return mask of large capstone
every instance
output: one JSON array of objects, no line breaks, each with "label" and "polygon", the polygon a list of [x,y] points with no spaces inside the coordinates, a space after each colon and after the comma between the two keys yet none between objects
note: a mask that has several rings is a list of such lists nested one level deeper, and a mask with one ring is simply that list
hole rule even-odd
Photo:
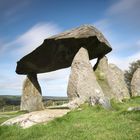
[{"label": "large capstone", "polygon": [[134,73],[132,78],[131,85],[131,92],[132,96],[140,96],[140,68],[138,68]]},{"label": "large capstone", "polygon": [[127,86],[124,79],[124,75],[123,71],[116,66],[117,65],[112,64],[108,64],[108,62],[107,57],[103,57],[100,61],[96,70],[95,71],[97,79],[104,92],[105,95],[111,99],[112,98],[117,99],[115,100],[121,101],[125,98],[129,98],[129,92],[127,88]]},{"label": "large capstone", "polygon": [[73,63],[72,61],[71,72],[69,79],[68,87],[67,92],[69,98],[72,102],[70,103],[78,104],[78,105],[85,102],[83,101],[88,101],[90,97],[91,98],[97,98],[98,100],[103,99],[104,99],[104,95],[103,92],[98,83],[96,80],[96,79],[91,63],[89,61],[89,57],[87,49],[86,49],[82,47],[78,52],[74,58]]},{"label": "large capstone", "polygon": [[36,74],[29,74],[31,75],[27,75],[27,77],[25,81],[24,82],[23,87],[23,91],[21,99],[21,103],[20,110],[26,110],[30,112],[35,111],[36,111],[44,109],[44,108],[42,100],[41,89],[37,80],[37,78]]},{"label": "large capstone", "polygon": [[64,68],[71,66],[74,57],[81,47],[83,46],[88,50],[89,54],[89,59],[92,59],[101,57],[110,52],[112,49],[108,42],[100,31],[99,31],[94,27],[89,25],[85,25],[59,34],[55,36],[53,36],[44,40],[43,44],[39,46],[39,47],[29,54],[25,56],[19,61],[18,60],[17,65],[16,72],[19,74],[40,73],[48,72]]}]

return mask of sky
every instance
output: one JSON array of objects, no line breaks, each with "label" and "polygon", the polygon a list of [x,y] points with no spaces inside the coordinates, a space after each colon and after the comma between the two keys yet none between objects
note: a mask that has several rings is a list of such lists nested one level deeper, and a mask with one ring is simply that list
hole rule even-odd
[{"label": "sky", "polygon": [[[66,30],[77,27],[84,24],[89,24],[94,26],[98,28],[104,35],[111,45],[114,50],[107,55],[109,63],[113,63],[123,70],[128,69],[129,63],[140,59],[140,0],[73,0],[0,0],[0,95],[22,95],[22,85],[24,80],[26,76],[17,75],[15,72],[16,66],[16,62],[21,58],[33,50],[41,44],[43,40],[50,36],[57,34]],[[68,80],[70,72],[70,68],[67,68],[53,72],[41,74],[38,75],[39,82],[41,86],[42,90],[42,94],[45,96],[67,96],[67,88]]]}]

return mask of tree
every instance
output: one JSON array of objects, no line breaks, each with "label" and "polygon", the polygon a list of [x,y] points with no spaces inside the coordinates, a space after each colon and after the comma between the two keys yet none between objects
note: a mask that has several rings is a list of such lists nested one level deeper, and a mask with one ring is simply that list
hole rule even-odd
[{"label": "tree", "polygon": [[136,60],[138,61],[135,61],[131,63],[130,64],[129,69],[125,71],[124,76],[125,76],[125,80],[127,84],[130,94],[131,96],[131,82],[134,72],[138,69],[136,68],[140,68],[140,60]]}]

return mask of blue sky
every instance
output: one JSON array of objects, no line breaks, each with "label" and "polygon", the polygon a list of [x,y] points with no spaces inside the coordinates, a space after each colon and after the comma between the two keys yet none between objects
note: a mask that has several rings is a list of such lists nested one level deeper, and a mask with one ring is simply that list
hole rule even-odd
[{"label": "blue sky", "polygon": [[[93,25],[99,29],[105,36],[110,43],[113,49],[111,53],[107,55],[110,63],[113,63],[120,67],[123,70],[127,69],[130,62],[135,61],[140,58],[140,4],[140,0],[76,0],[9,0],[0,0],[0,95],[21,95],[22,85],[25,76],[17,75],[15,72],[16,62],[22,57],[30,52],[43,42],[44,39],[50,36],[71,28],[79,26],[83,24],[89,24]],[[67,84],[70,71],[70,68],[61,70],[49,73],[42,74],[38,76],[42,89],[43,95],[50,96],[66,96]]]}]

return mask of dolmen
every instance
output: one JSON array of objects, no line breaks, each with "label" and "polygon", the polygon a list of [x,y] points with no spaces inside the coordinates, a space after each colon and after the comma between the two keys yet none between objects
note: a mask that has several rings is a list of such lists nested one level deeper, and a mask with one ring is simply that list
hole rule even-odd
[{"label": "dolmen", "polygon": [[[67,93],[69,100],[69,108],[75,108],[85,102],[90,101],[92,105],[98,103],[108,108],[109,104],[110,95],[108,96],[104,93],[103,89],[98,82],[96,74],[96,70],[100,71],[99,70],[98,65],[102,59],[107,53],[111,52],[112,49],[109,43],[100,31],[94,27],[90,25],[84,25],[79,27],[59,34],[48,38],[44,40],[43,44],[42,44],[30,53],[22,58],[17,62],[16,73],[18,74],[27,75],[26,79],[23,86],[23,91],[21,99],[21,110],[26,110],[30,112],[32,111],[45,109],[42,102],[41,89],[39,83],[37,79],[37,74],[49,72],[69,67],[71,66],[71,71],[68,84]],[[92,67],[90,60],[96,58],[97,58],[97,63]],[[115,67],[109,66],[113,69]],[[111,97],[112,97],[116,94],[114,93]]]}]

